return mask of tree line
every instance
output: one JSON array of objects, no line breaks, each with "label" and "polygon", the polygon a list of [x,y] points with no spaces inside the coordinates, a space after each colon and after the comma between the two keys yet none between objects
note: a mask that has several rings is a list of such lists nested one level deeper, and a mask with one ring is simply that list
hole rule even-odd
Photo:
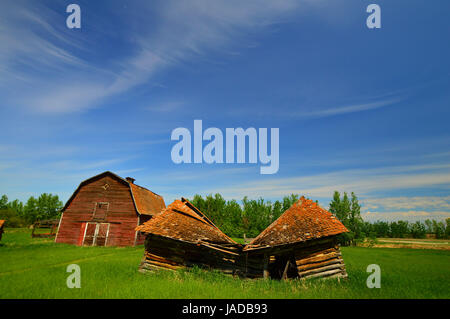
[{"label": "tree line", "polygon": [[423,222],[419,221],[414,222],[402,221],[403,220],[389,222],[385,221],[368,222],[363,220],[360,215],[360,206],[356,196],[352,191],[350,199],[346,192],[341,196],[339,192],[335,191],[330,206],[329,211],[335,215],[347,228],[350,232],[340,235],[340,242],[345,245],[353,244],[366,238],[388,237],[395,238],[426,238],[426,234],[433,234],[437,239],[450,238],[450,218],[446,218],[445,222],[427,219]]},{"label": "tree line", "polygon": [[[281,200],[267,201],[262,198],[254,199],[243,198],[241,202],[234,200],[226,200],[219,194],[203,196],[197,194],[189,201],[203,212],[226,234],[231,237],[245,237],[252,238],[258,235],[299,199],[299,195],[293,194],[286,196]],[[430,220],[411,222],[399,220],[390,222],[384,221],[369,222],[362,219],[361,214],[361,208],[357,196],[352,192],[349,197],[347,193],[340,194],[336,191],[329,205],[329,211],[339,219],[347,228],[349,232],[341,235],[339,239],[341,243],[345,245],[354,244],[366,238],[386,237],[399,238],[425,238],[427,234],[432,234],[437,238],[450,238],[450,217],[443,221]],[[38,220],[53,219],[59,218],[63,204],[56,195],[45,193],[36,198],[31,196],[25,204],[18,200],[8,201],[8,197],[4,194],[0,199],[0,219],[6,220],[6,227],[23,227],[31,224]]]},{"label": "tree line", "polygon": [[[232,237],[241,237],[245,236],[249,238],[255,237],[266,228],[299,199],[299,195],[293,194],[286,196],[280,201],[273,202],[262,199],[251,200],[246,197],[239,203],[235,200],[226,200],[219,194],[205,196],[195,195],[190,202],[202,211],[226,234]],[[362,220],[361,209],[357,196],[352,192],[350,196],[346,193],[342,195],[336,191],[329,206],[329,211],[341,221],[349,231],[339,237],[340,243],[346,245],[354,244],[366,238],[386,237],[401,238],[409,237],[416,238],[425,238],[427,234],[434,234],[436,238],[450,238],[450,217],[445,222],[433,220],[417,221],[413,223],[406,221],[394,221],[390,222],[382,221],[370,222]]]},{"label": "tree line", "polygon": [[240,204],[235,200],[225,200],[220,194],[208,195],[204,198],[197,194],[190,200],[192,204],[207,215],[213,222],[218,227],[226,234],[231,237],[237,237],[241,238],[245,236],[250,238],[255,237],[280,216],[285,211],[296,202],[298,201],[299,196],[294,194],[286,196],[280,201],[278,200],[274,202],[266,201],[262,198],[254,200],[248,199],[248,197],[244,197]]},{"label": "tree line", "polygon": [[36,198],[31,196],[25,204],[17,199],[10,202],[6,194],[0,198],[0,219],[6,220],[5,225],[7,227],[23,227],[32,224],[38,220],[55,219],[59,218],[63,204],[59,199],[58,195],[44,193]]}]

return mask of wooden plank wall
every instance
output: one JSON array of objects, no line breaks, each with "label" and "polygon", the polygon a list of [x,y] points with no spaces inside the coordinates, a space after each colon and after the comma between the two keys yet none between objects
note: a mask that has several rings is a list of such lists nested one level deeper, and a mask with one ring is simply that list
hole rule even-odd
[{"label": "wooden plank wall", "polygon": [[174,270],[196,265],[204,268],[217,269],[227,274],[237,275],[241,276],[245,275],[245,267],[243,264],[242,246],[238,245],[217,245],[210,243],[203,243],[195,244],[173,239],[152,235],[148,235],[145,241],[145,252],[143,260],[140,267],[141,270],[150,270],[167,269]]},{"label": "wooden plank wall", "polygon": [[[136,236],[136,245],[143,245],[145,242],[146,235],[142,233],[138,232]],[[138,224],[141,225],[151,219],[152,217],[148,215],[141,215],[139,218]],[[138,226],[137,224],[136,226]]]},{"label": "wooden plank wall", "polygon": [[344,262],[338,245],[333,240],[329,243],[310,247],[295,251],[295,257],[298,274],[300,278],[333,277],[340,277],[345,278],[347,275]]},{"label": "wooden plank wall", "polygon": [[140,268],[142,270],[150,270],[167,269],[174,270],[195,265],[208,268],[217,269],[225,273],[250,278],[268,278],[270,267],[274,265],[273,261],[279,258],[295,261],[294,274],[296,267],[299,278],[332,277],[347,277],[343,260],[339,248],[334,238],[329,238],[296,245],[286,245],[259,251],[242,251],[242,245],[215,245],[206,243],[194,244],[153,235],[148,235],[145,242],[145,253]]},{"label": "wooden plank wall", "polygon": [[[111,176],[104,176],[82,186],[67,208],[63,213],[58,233],[56,239],[57,243],[79,244],[79,240],[82,230],[82,223],[92,219],[95,206],[97,202],[108,202],[109,204],[107,216],[103,223],[110,223],[109,235],[107,243],[108,246],[130,246],[134,245],[136,236],[135,228],[138,223],[138,215],[134,206],[129,187]],[[106,189],[102,186],[106,184],[110,185]]]}]

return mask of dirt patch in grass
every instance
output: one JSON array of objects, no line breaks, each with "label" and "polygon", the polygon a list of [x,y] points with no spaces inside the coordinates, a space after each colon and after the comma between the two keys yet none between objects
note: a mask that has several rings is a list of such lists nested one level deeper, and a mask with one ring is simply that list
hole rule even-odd
[{"label": "dirt patch in grass", "polygon": [[449,250],[450,252],[450,247],[448,246],[425,245],[418,244],[376,244],[371,247],[378,248],[402,248],[421,249],[428,249],[445,250]]},{"label": "dirt patch in grass", "polygon": [[424,239],[402,238],[379,238],[374,242],[370,243],[369,241],[365,241],[364,243],[358,246],[366,247],[383,248],[400,248],[423,249],[450,250],[450,243],[448,240],[444,240],[430,239],[432,240]]}]

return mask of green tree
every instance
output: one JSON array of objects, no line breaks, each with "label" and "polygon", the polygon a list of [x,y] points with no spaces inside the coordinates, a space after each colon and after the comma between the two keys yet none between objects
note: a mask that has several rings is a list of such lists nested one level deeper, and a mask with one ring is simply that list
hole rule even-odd
[{"label": "green tree", "polygon": [[410,230],[412,238],[425,238],[426,236],[426,228],[425,224],[424,224],[419,221],[414,222],[416,223],[411,224]]},{"label": "green tree", "polygon": [[13,201],[8,203],[7,206],[7,208],[12,210],[16,212],[18,216],[24,217],[24,206],[22,202],[17,199]]},{"label": "green tree", "polygon": [[329,207],[330,205],[329,211],[334,215],[347,227],[349,227],[349,216],[351,209],[351,203],[346,192],[345,192],[343,197],[341,201],[340,194],[338,191],[335,191],[333,197],[332,202],[331,200]]},{"label": "green tree", "polygon": [[356,195],[352,191],[351,196],[350,211],[348,219],[348,225],[351,231],[355,234],[355,238],[358,239],[363,238],[364,236],[362,232],[362,227],[363,221],[360,214],[361,208]]},{"label": "green tree", "polygon": [[373,224],[373,230],[375,233],[377,237],[389,237],[390,235],[390,226],[388,222],[382,221],[378,221],[374,223]]},{"label": "green tree", "polygon": [[5,220],[5,227],[10,227],[14,228],[19,227],[23,227],[27,225],[27,221],[17,214],[17,212],[9,208],[4,208],[6,209],[0,209],[0,218],[1,220]]},{"label": "green tree", "polygon": [[242,210],[240,205],[235,200],[227,201],[225,209],[226,212],[225,217],[223,224],[223,232],[227,234],[232,237],[243,237],[244,232],[243,231],[243,227]]},{"label": "green tree", "polygon": [[219,194],[211,195],[207,195],[205,199],[200,195],[196,194],[190,202],[201,211],[206,214],[209,219],[227,235],[233,237],[242,237],[244,233],[244,220],[241,206],[234,200],[227,201]]},{"label": "green tree", "polygon": [[24,216],[29,223],[32,223],[38,219],[37,201],[36,200],[32,195],[27,201],[24,207]]},{"label": "green tree", "polygon": [[449,239],[450,237],[450,218],[447,218],[446,221],[445,236],[446,239]]},{"label": "green tree", "polygon": [[12,202],[8,202],[8,198],[7,195],[3,195],[0,199],[0,219],[6,221],[5,224],[6,227],[24,227],[27,223],[23,216],[23,204],[17,199]]},{"label": "green tree", "polygon": [[275,220],[282,215],[283,211],[284,212],[282,203],[281,202],[277,200],[277,202],[276,200],[272,206],[272,220]]},{"label": "green tree", "polygon": [[433,233],[433,224],[431,220],[427,219],[426,221],[425,219],[425,225],[427,233],[429,234]]},{"label": "green tree", "polygon": [[390,232],[391,237],[396,238],[404,238],[409,232],[409,224],[407,221],[403,221],[399,220],[399,221],[390,223],[390,227],[391,231]]},{"label": "green tree", "polygon": [[63,204],[59,199],[57,195],[42,193],[37,199],[32,196],[29,198],[26,204],[23,209],[24,213],[24,216],[29,223],[34,223],[35,221],[42,220],[59,218],[60,214]]},{"label": "green tree", "polygon": [[197,194],[190,200],[191,203],[201,211],[203,211],[204,207],[204,201],[201,195]]},{"label": "green tree", "polygon": [[333,197],[332,201],[331,201],[329,206],[329,210],[334,216],[338,217],[338,215],[340,211],[341,202],[340,199],[340,193],[337,191],[335,191]]},{"label": "green tree", "polygon": [[343,225],[349,226],[349,218],[351,209],[351,205],[350,201],[346,192],[344,192],[344,195],[341,204],[341,209],[339,210],[339,214],[337,217],[345,224]]},{"label": "green tree", "polygon": [[225,211],[226,201],[220,194],[216,193],[214,196],[211,194],[207,196],[204,202],[205,207],[203,211],[209,212],[208,213],[208,217],[220,228],[223,224],[224,218],[226,217],[225,215]]},{"label": "green tree", "polygon": [[243,209],[244,231],[247,237],[255,237],[271,223],[272,210],[272,206],[270,202],[266,202],[261,198],[257,200],[249,200],[246,196],[242,201],[243,205]]},{"label": "green tree", "polygon": [[0,199],[0,209],[7,209],[8,199],[7,195],[2,195],[2,197]]},{"label": "green tree", "polygon": [[433,220],[432,223],[433,232],[438,240],[444,238],[445,232],[445,226],[443,222],[438,222],[435,220]]},{"label": "green tree", "polygon": [[363,221],[360,226],[361,228],[361,238],[366,237],[367,237],[371,234],[375,236],[376,236],[376,234],[375,230],[374,225],[373,225],[369,222],[365,222]]},{"label": "green tree", "polygon": [[284,212],[288,209],[295,203],[299,200],[299,196],[295,194],[291,194],[291,195],[283,197],[283,202],[282,211]]},{"label": "green tree", "polygon": [[354,219],[351,218],[352,207],[352,203],[349,199],[347,194],[345,191],[342,200],[341,200],[339,191],[335,191],[331,202],[329,206],[329,211],[339,219],[349,231],[348,233],[344,233],[339,236],[339,242],[343,245],[349,245],[354,242],[356,236],[356,232],[359,231],[360,217],[360,207],[355,195],[353,199],[354,203]]}]

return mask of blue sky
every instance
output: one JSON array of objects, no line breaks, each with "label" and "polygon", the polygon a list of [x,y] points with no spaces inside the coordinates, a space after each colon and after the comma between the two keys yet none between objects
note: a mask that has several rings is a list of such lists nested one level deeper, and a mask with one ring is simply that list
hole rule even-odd
[{"label": "blue sky", "polygon": [[[219,192],[229,199],[255,198],[278,199],[291,193],[304,194],[327,207],[334,190],[356,192],[363,205],[363,217],[368,220],[450,218],[450,60],[450,25],[445,15],[450,9],[449,1],[361,1],[206,1],[81,1],[8,1],[0,3],[0,193],[23,200],[44,192],[57,193],[65,202],[82,180],[106,170],[137,178],[136,182],[164,196],[166,204],[179,197]],[[280,128],[280,168],[276,175],[259,175],[260,164],[174,164],[169,154],[175,142],[170,140],[171,131],[179,126],[193,130],[194,119],[202,119],[204,128]],[[382,29],[373,30],[366,28],[366,6],[375,2],[381,6]],[[66,8],[72,2],[81,6],[82,26],[79,30],[66,28]]]}]

